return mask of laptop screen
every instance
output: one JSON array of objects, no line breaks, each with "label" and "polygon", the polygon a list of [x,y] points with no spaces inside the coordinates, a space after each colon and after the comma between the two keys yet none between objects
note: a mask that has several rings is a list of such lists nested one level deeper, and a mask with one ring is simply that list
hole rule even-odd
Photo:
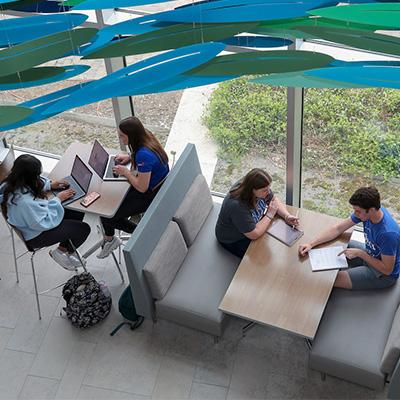
[{"label": "laptop screen", "polygon": [[74,162],[71,173],[72,176],[79,185],[85,192],[85,194],[88,190],[92,176],[92,172],[90,170],[81,159],[77,156],[76,155]]},{"label": "laptop screen", "polygon": [[93,146],[90,156],[89,160],[89,164],[98,175],[103,179],[109,156],[107,152],[100,143],[96,140],[95,139]]}]

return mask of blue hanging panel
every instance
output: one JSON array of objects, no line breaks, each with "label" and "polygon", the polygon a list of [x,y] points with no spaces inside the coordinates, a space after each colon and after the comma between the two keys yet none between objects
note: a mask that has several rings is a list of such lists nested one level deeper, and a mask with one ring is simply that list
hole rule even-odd
[{"label": "blue hanging panel", "polygon": [[373,65],[366,65],[364,66],[360,66],[342,67],[322,69],[318,70],[305,72],[305,75],[320,78],[332,80],[337,80],[343,82],[352,83],[360,85],[398,89],[400,88],[400,66],[386,65],[379,66]]},{"label": "blue hanging panel", "polygon": [[[139,6],[157,3],[161,3],[166,2],[172,0],[86,0],[77,5],[72,8],[75,10],[90,10],[107,9],[128,7],[135,6]],[[65,4],[68,5],[68,1],[66,1]]]},{"label": "blue hanging panel", "polygon": [[162,22],[156,20],[151,16],[145,16],[122,22],[113,25],[107,26],[100,30],[92,40],[91,44],[83,46],[80,50],[80,54],[84,56],[109,44],[113,38],[119,35],[139,35],[154,31],[170,25],[170,23]]},{"label": "blue hanging panel", "polygon": [[0,20],[0,47],[6,47],[26,41],[31,40],[51,34],[68,30],[80,25],[89,17],[83,14],[72,13],[70,14],[40,15],[31,17],[11,18],[13,19]]},{"label": "blue hanging panel", "polygon": [[17,128],[35,123],[58,114],[59,113],[48,114],[44,114],[45,110],[60,99],[86,86],[88,82],[76,85],[66,88],[60,90],[22,103],[17,106],[26,108],[30,108],[32,112],[22,119],[17,122],[0,124],[0,131],[5,131]]},{"label": "blue hanging panel", "polygon": [[246,0],[218,0],[216,1],[193,3],[189,6],[185,6],[174,10],[158,13],[153,15],[157,20],[169,22],[195,23],[251,22],[271,20],[286,19],[296,17],[305,16],[308,11],[317,8],[329,5],[336,5],[338,1],[320,0],[305,0],[301,1],[289,0]]},{"label": "blue hanging panel", "polygon": [[24,12],[43,13],[60,13],[69,11],[72,7],[64,6],[60,5],[59,1],[47,0],[37,1],[39,0],[34,0],[30,1],[19,1],[7,4],[7,9],[20,11]]},{"label": "blue hanging panel", "polygon": [[101,79],[92,82],[84,88],[52,105],[46,112],[50,113],[56,113],[109,98],[124,95],[134,95],[147,86],[153,85],[155,93],[158,84],[175,76],[183,73],[197,66],[205,63],[224,50],[225,45],[218,43],[207,43],[184,47],[155,56],[121,69]]}]

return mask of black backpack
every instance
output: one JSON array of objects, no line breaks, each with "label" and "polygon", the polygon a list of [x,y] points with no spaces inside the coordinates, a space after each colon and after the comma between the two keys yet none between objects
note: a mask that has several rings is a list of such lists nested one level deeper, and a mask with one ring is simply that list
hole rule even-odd
[{"label": "black backpack", "polygon": [[136,310],[132,295],[131,288],[130,286],[127,286],[120,297],[118,304],[119,311],[124,318],[133,322],[123,322],[118,325],[110,334],[112,337],[123,325],[127,324],[130,325],[130,329],[133,330],[139,327],[143,322],[144,318],[136,313]]},{"label": "black backpack", "polygon": [[66,307],[63,308],[67,316],[71,321],[74,326],[81,328],[86,328],[96,324],[105,318],[109,313],[111,309],[112,299],[107,287],[105,285],[101,286],[89,272],[84,272],[69,279],[64,286],[61,294],[66,302]]}]

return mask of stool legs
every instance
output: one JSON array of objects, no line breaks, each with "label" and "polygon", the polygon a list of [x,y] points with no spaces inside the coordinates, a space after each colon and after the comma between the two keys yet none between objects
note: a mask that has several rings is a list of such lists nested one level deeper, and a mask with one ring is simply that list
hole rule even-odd
[{"label": "stool legs", "polygon": [[124,277],[120,268],[120,264],[117,259],[114,253],[115,252],[111,252],[111,254],[113,258],[119,273],[121,278],[122,283],[124,283]]},{"label": "stool legs", "polygon": [[17,257],[16,253],[15,244],[14,234],[12,229],[10,229],[11,237],[12,241],[12,245],[14,258],[14,263],[16,275],[16,280],[18,284],[19,282],[19,276],[17,262]]},{"label": "stool legs", "polygon": [[34,251],[31,255],[30,260],[31,258],[32,275],[33,273],[34,289],[36,298],[39,320],[41,320],[41,311],[40,307],[39,296],[38,292],[36,276],[35,271],[34,262],[33,258],[34,258],[35,253]]}]

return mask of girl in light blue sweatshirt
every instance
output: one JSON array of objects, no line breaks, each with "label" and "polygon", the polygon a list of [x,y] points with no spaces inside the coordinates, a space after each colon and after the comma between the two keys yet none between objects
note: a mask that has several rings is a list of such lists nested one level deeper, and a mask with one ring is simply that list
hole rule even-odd
[{"label": "girl in light blue sweatshirt", "polygon": [[[61,202],[72,196],[74,192],[71,188],[60,191],[55,197],[48,199],[46,193],[52,189],[66,188],[67,183],[62,181],[52,182],[46,178],[40,176],[42,169],[41,162],[32,155],[21,155],[15,161],[10,173],[0,186],[0,200],[2,211],[9,224],[16,228],[21,232],[26,243],[31,249],[37,249],[59,243],[58,248],[50,251],[50,256],[59,264],[66,269],[73,270],[82,265],[74,251],[73,245],[77,249],[86,239],[90,232],[90,226],[82,221],[85,214],[78,212],[64,209]],[[73,246],[68,242],[72,240]]]}]

